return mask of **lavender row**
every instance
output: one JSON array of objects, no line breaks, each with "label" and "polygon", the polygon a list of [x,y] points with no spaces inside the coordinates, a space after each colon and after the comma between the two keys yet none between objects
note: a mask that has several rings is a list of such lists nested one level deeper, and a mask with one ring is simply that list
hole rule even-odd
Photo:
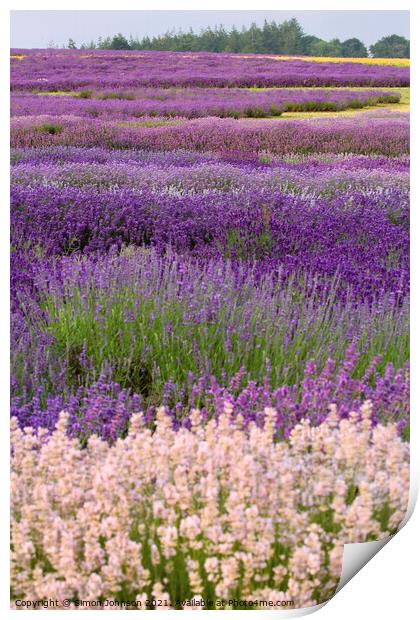
[{"label": "lavender row", "polygon": [[80,96],[47,96],[12,93],[11,106],[11,116],[26,116],[46,114],[54,116],[72,115],[84,117],[116,119],[148,116],[197,118],[214,116],[221,117],[256,117],[279,116],[284,112],[293,111],[332,111],[376,105],[382,103],[397,103],[400,98],[400,93],[370,90],[363,91],[312,89],[298,90],[276,89],[257,91],[242,89],[144,89],[137,91],[112,91],[98,92],[84,91],[74,94]]},{"label": "lavender row", "polygon": [[[407,361],[408,335],[408,308],[406,300],[396,307],[394,295],[385,296],[373,307],[335,301],[332,291],[320,291],[316,279],[295,274],[284,280],[277,273],[260,277],[257,265],[239,265],[222,259],[205,262],[131,248],[119,254],[87,258],[74,256],[53,260],[39,259],[13,268],[16,301],[13,309],[12,352],[13,413],[24,424],[53,427],[63,406],[71,412],[75,433],[82,435],[99,432],[108,438],[109,425],[123,433],[131,413],[141,407],[152,416],[155,405],[165,403],[175,422],[182,423],[185,410],[199,406],[203,416],[217,414],[218,408],[228,398],[250,419],[259,420],[262,410],[271,403],[278,408],[278,424],[284,433],[306,414],[319,424],[332,402],[336,402],[343,417],[360,400],[372,398],[382,419],[401,420],[407,417],[408,386],[401,369]],[[32,268],[33,275],[30,287],[26,276]]]},{"label": "lavender row", "polygon": [[238,164],[231,161],[196,161],[186,162],[184,158],[169,160],[165,155],[150,162],[146,156],[144,162],[138,157],[128,161],[113,159],[98,157],[101,163],[91,162],[92,154],[89,150],[85,157],[81,152],[79,161],[68,160],[65,153],[63,160],[49,161],[41,156],[34,161],[26,160],[26,153],[13,152],[14,165],[11,170],[11,184],[31,186],[39,184],[55,187],[90,187],[117,192],[123,189],[130,189],[137,192],[147,189],[157,192],[165,192],[176,195],[217,191],[226,192],[251,190],[260,191],[264,189],[282,191],[288,194],[310,196],[329,195],[337,190],[350,193],[355,190],[366,191],[384,197],[388,191],[397,188],[409,193],[409,170],[405,158],[386,158],[378,159],[355,156],[331,162],[313,160],[297,163],[278,162],[277,165],[256,166],[249,163]]},{"label": "lavender row", "polygon": [[11,86],[13,90],[30,90],[34,89],[46,91],[62,90],[67,91],[91,88],[130,88],[142,86],[161,87],[192,87],[234,87],[347,86],[409,86],[409,67],[384,66],[358,63],[321,63],[302,60],[281,60],[270,56],[199,53],[164,52],[44,50],[12,51],[11,68]]},{"label": "lavender row", "polygon": [[238,261],[258,261],[263,271],[282,268],[286,274],[299,270],[315,273],[328,280],[338,275],[343,286],[338,295],[348,296],[348,286],[355,298],[371,299],[388,290],[400,295],[408,292],[409,235],[408,228],[409,199],[406,191],[395,189],[379,192],[365,192],[361,191],[337,192],[330,198],[295,196],[267,187],[228,192],[210,191],[200,194],[152,191],[145,188],[138,192],[125,188],[115,191],[85,187],[57,187],[37,184],[27,187],[18,185],[12,186],[12,240],[16,248],[41,247],[44,254],[57,254],[102,252],[127,245],[152,246],[163,252],[169,246],[180,252],[205,259],[223,257]]},{"label": "lavender row", "polygon": [[60,146],[95,147],[165,151],[182,149],[209,152],[237,154],[241,157],[254,157],[266,152],[276,155],[323,153],[340,153],[373,154],[391,156],[407,155],[409,151],[409,119],[407,113],[366,113],[357,117],[308,120],[301,121],[243,120],[208,118],[193,120],[174,120],[157,122],[145,121],[117,123],[71,117],[17,117],[12,119],[11,144],[13,148]]},{"label": "lavender row", "polygon": [[[407,431],[409,416],[409,369],[395,371],[392,364],[387,365],[385,375],[377,373],[375,366],[380,359],[379,355],[372,363],[362,381],[351,377],[351,364],[347,361],[340,367],[330,358],[323,369],[319,370],[314,362],[307,363],[301,384],[270,389],[268,378],[259,385],[252,381],[242,387],[244,371],[239,371],[227,387],[220,386],[214,377],[189,378],[187,404],[170,397],[183,397],[186,390],[177,390],[169,381],[164,391],[165,400],[170,402],[164,406],[174,429],[191,427],[191,410],[198,410],[202,424],[223,414],[227,402],[231,404],[237,416],[242,416],[245,428],[252,422],[263,428],[265,420],[267,406],[276,409],[275,430],[277,439],[287,438],[294,425],[307,418],[316,426],[326,420],[331,403],[337,405],[339,419],[346,419],[351,411],[357,410],[364,398],[368,399],[376,406],[374,422],[397,423],[399,431],[404,435]],[[93,434],[111,442],[126,435],[132,415],[143,410],[145,424],[152,427],[156,417],[156,406],[147,404],[141,394],[133,393],[108,379],[102,377],[88,386],[80,386],[74,394],[64,397],[60,395],[45,394],[41,386],[27,403],[23,397],[13,397],[10,414],[17,419],[21,427],[45,428],[54,432],[61,412],[66,411],[69,416],[67,430],[70,436],[79,438],[83,443]],[[352,349],[348,351],[347,359],[355,355]]]},{"label": "lavender row", "polygon": [[175,168],[188,168],[207,165],[229,163],[239,169],[243,168],[248,171],[251,165],[254,172],[263,169],[279,168],[286,171],[319,174],[337,171],[371,171],[401,173],[408,173],[410,168],[410,157],[406,155],[391,158],[381,155],[374,156],[325,153],[306,156],[295,154],[285,158],[269,157],[262,154],[259,159],[249,160],[241,160],[210,153],[202,153],[180,149],[173,151],[151,151],[134,149],[114,150],[99,147],[87,148],[57,146],[41,148],[15,148],[11,150],[11,165],[31,164],[35,167],[40,166],[64,166],[68,164],[104,164],[112,165],[125,164],[138,167]]}]

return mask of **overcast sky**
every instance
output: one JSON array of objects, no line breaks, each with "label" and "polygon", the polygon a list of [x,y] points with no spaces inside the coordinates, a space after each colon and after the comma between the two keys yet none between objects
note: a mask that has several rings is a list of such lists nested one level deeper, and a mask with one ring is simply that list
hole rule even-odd
[{"label": "overcast sky", "polygon": [[194,31],[198,31],[203,27],[221,24],[228,28],[234,25],[239,28],[254,21],[261,25],[265,19],[279,21],[296,17],[303,27],[305,32],[327,40],[337,37],[342,40],[353,37],[361,39],[366,45],[370,45],[382,37],[392,34],[397,34],[409,38],[409,11],[206,11],[202,11],[11,11],[11,47],[22,48],[45,48],[52,41],[60,45],[67,42],[70,37],[74,39],[78,45],[120,32],[127,36],[131,35],[139,37],[161,34],[173,28],[186,30],[192,27]]}]

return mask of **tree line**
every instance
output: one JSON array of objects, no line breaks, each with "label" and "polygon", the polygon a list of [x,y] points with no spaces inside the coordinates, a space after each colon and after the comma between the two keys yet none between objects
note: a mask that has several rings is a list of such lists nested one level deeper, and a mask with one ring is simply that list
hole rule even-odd
[{"label": "tree line", "polygon": [[[169,31],[165,34],[152,37],[135,38],[131,36],[127,39],[123,34],[119,33],[111,37],[99,38],[97,42],[92,41],[88,44],[82,44],[79,49],[144,50],[171,51],[245,53],[252,53],[292,55],[348,57],[365,57],[369,55],[376,58],[410,58],[410,41],[396,34],[382,38],[368,49],[362,41],[357,38],[352,38],[342,41],[337,38],[327,41],[315,36],[305,34],[297,19],[293,18],[280,23],[265,21],[261,27],[254,23],[247,28],[226,30],[224,26],[208,27],[195,34],[191,28],[188,32],[180,31]],[[75,50],[77,46],[73,39],[69,39],[67,47]]]}]

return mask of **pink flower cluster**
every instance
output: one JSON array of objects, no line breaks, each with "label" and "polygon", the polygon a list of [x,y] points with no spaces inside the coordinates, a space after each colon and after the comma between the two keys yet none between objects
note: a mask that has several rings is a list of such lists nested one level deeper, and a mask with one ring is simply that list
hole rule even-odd
[{"label": "pink flower cluster", "polygon": [[16,419],[12,419],[12,596],[32,601],[47,598],[70,601],[71,608],[79,598],[103,605],[106,599],[137,601],[139,608],[148,608],[153,600],[163,600],[172,608],[183,608],[183,602],[192,600],[257,599],[268,601],[292,601],[295,607],[308,607],[329,599],[336,588],[341,574],[343,543],[377,540],[397,530],[406,512],[409,488],[409,446],[400,439],[395,425],[372,425],[372,405],[367,401],[358,412],[351,413],[349,419],[339,421],[334,405],[327,420],[317,428],[304,421],[294,428],[287,442],[274,442],[275,411],[267,408],[264,429],[252,424],[246,430],[228,402],[221,417],[202,426],[198,411],[191,411],[192,428],[174,431],[164,409],[159,409],[155,430],[146,428],[142,414],[132,416],[129,434],[112,446],[92,435],[85,450],[66,434],[67,414],[62,413],[55,431],[48,440],[46,430],[19,429]]}]

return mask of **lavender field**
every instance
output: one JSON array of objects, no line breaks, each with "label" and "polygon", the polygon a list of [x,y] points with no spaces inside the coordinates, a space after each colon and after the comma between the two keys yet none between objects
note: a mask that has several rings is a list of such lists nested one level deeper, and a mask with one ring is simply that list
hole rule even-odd
[{"label": "lavender field", "polygon": [[81,599],[103,608],[107,600],[141,609],[303,608],[326,601],[334,594],[341,576],[343,543],[377,540],[397,531],[406,511],[409,487],[409,160],[408,67],[354,62],[320,62],[253,55],[81,50],[11,50],[12,565],[12,599],[64,599],[75,609]]}]

